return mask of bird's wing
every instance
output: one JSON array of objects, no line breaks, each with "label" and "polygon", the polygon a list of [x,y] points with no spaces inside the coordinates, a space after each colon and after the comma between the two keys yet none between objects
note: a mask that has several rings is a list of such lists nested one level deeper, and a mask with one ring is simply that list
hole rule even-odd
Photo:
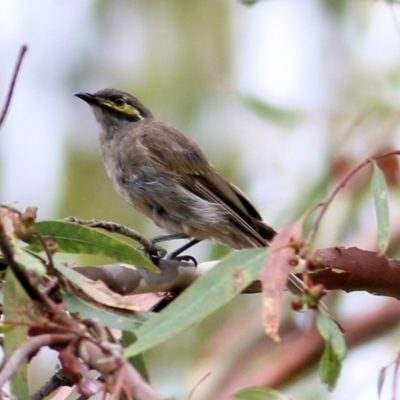
[{"label": "bird's wing", "polygon": [[155,131],[153,125],[151,133],[143,135],[141,140],[144,147],[148,149],[153,158],[153,161],[159,164],[165,170],[177,175],[180,178],[187,188],[200,197],[214,203],[220,204],[228,213],[233,220],[246,231],[263,243],[263,239],[259,234],[255,225],[253,219],[261,221],[261,217],[255,208],[243,193],[235,186],[216,172],[209,163],[199,147],[174,128],[160,123],[159,131]]}]

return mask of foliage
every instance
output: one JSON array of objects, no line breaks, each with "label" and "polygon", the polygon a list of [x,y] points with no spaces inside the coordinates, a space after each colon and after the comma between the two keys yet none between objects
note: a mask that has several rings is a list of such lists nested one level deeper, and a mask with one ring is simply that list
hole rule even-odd
[{"label": "foliage", "polygon": [[[0,207],[0,264],[4,269],[2,299],[4,318],[0,328],[4,338],[5,363],[0,374],[0,387],[9,381],[11,393],[18,398],[28,398],[27,368],[29,359],[47,345],[58,352],[65,384],[75,385],[82,396],[90,396],[101,391],[133,398],[161,399],[154,371],[162,367],[172,375],[178,349],[185,357],[214,359],[215,365],[198,368],[212,370],[216,384],[210,386],[204,398],[231,396],[241,400],[276,399],[293,398],[275,389],[304,374],[307,367],[319,361],[319,373],[323,385],[311,387],[314,394],[321,390],[335,391],[348,350],[397,326],[398,309],[385,307],[368,320],[363,320],[356,326],[341,316],[331,295],[325,303],[325,296],[329,290],[360,291],[399,299],[399,262],[385,254],[398,255],[397,240],[391,238],[389,206],[389,189],[395,191],[399,181],[398,151],[393,144],[375,140],[397,128],[396,106],[391,104],[390,95],[398,86],[398,73],[391,71],[387,98],[378,98],[375,91],[358,91],[362,77],[355,72],[348,93],[341,93],[339,114],[352,113],[349,118],[327,118],[332,135],[324,164],[315,180],[305,175],[299,185],[303,191],[293,201],[297,204],[283,217],[295,222],[282,229],[268,249],[251,249],[228,254],[209,270],[204,270],[201,263],[196,270],[190,262],[179,263],[165,257],[164,252],[139,233],[135,236],[141,248],[129,238],[102,233],[110,223],[85,226],[78,223],[56,220],[37,221],[35,209],[30,208],[23,212],[7,205]],[[153,80],[158,93],[175,93],[182,105],[184,125],[194,120],[206,88],[201,82],[202,74],[210,74],[220,85],[226,73],[226,38],[218,34],[218,40],[203,40],[195,46],[199,26],[183,18],[173,36],[191,49],[171,70],[165,82],[151,73],[142,76],[137,90],[146,96],[144,88]],[[302,108],[278,105],[257,95],[239,94],[242,110],[251,113],[261,122],[288,133],[311,115]],[[342,239],[362,230],[360,218],[368,202],[374,203],[377,226],[376,251],[367,251],[368,246],[351,249],[339,246]],[[83,157],[72,174],[80,175],[82,189],[88,186],[92,197],[79,200],[86,205],[85,213],[96,214],[94,203],[109,206],[108,198],[98,195],[97,178],[88,182],[80,171],[87,158]],[[195,11],[208,19],[215,18],[215,27],[227,25],[225,4],[219,3],[217,12],[208,11],[210,4],[197,2]],[[374,151],[351,156],[344,152],[345,145],[369,134]],[[345,1],[333,2],[323,0],[322,6],[335,23],[346,16],[345,11],[350,5]],[[27,50],[23,47],[0,120],[0,127],[7,115],[22,57]],[[101,265],[82,266],[84,258],[77,258],[77,264],[70,262],[67,254],[98,256]],[[294,311],[306,312],[312,322],[309,330],[292,322]],[[390,364],[377,375],[378,395],[382,395]],[[337,247],[326,249],[320,246],[321,232],[331,236],[329,242]],[[201,395],[207,376],[195,385],[189,398]],[[227,165],[227,174],[242,167],[236,155]],[[292,291],[290,308],[284,298],[287,280]],[[158,54],[154,51],[147,53],[148,65],[159,61]],[[187,14],[188,6],[174,2],[177,14]],[[164,94],[157,100],[160,107],[173,107]],[[388,121],[381,131],[373,132],[379,119]],[[211,69],[206,55],[220,56]],[[109,15],[111,5],[104,1],[101,15]],[[97,370],[105,381],[95,380],[90,373],[92,369]],[[257,7],[258,0],[241,0],[242,4]],[[122,330],[121,341],[109,328]],[[399,361],[393,362],[395,381]],[[369,156],[365,161],[357,164],[355,159]],[[277,346],[267,336],[285,345]],[[200,63],[208,67],[201,70],[196,68]],[[207,327],[195,332],[193,326]],[[215,32],[208,32],[210,38],[216,38]],[[335,207],[342,207],[341,213],[335,213]],[[50,394],[56,387],[45,387]],[[141,220],[132,222],[138,229]],[[256,293],[246,298],[243,293]],[[132,297],[124,296],[132,289]],[[337,221],[342,214],[346,221]],[[352,198],[343,202],[341,196]],[[304,145],[299,152],[309,150]],[[109,189],[101,186],[100,193]]]}]

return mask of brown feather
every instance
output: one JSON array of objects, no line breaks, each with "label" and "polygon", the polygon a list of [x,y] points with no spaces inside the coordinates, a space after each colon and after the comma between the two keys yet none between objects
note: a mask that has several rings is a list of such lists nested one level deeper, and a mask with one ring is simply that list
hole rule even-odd
[{"label": "brown feather", "polygon": [[261,245],[265,246],[267,241],[271,240],[276,231],[264,224],[259,213],[240,190],[216,172],[210,164],[199,147],[174,128],[157,121],[157,127],[153,120],[151,130],[143,134],[141,140],[143,146],[149,149],[149,153],[153,156],[153,161],[182,180],[188,189],[205,200],[221,205],[227,212],[232,220],[240,229],[249,234]]}]

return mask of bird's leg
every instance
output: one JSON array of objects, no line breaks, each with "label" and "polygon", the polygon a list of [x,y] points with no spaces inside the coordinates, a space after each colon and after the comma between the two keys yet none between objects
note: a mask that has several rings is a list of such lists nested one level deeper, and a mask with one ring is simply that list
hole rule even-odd
[{"label": "bird's leg", "polygon": [[168,259],[172,260],[185,261],[191,261],[193,262],[195,266],[197,266],[197,262],[195,258],[189,255],[187,255],[179,256],[179,254],[200,242],[202,240],[196,239],[192,239],[187,243],[169,254],[167,258]]},{"label": "bird's leg", "polygon": [[[151,258],[153,262],[156,262],[161,259],[166,255],[166,250],[156,245],[158,243],[171,240],[180,239],[187,239],[189,238],[186,234],[182,233],[178,233],[180,234],[175,234],[163,235],[155,237],[149,239],[149,241],[155,245],[156,249],[155,251],[145,253]],[[139,249],[144,252],[144,247],[140,245]]]},{"label": "bird's leg", "polygon": [[187,235],[184,233],[180,233],[176,234],[173,234],[157,236],[149,239],[153,244],[159,243],[161,242],[179,239],[189,239],[188,235]]}]

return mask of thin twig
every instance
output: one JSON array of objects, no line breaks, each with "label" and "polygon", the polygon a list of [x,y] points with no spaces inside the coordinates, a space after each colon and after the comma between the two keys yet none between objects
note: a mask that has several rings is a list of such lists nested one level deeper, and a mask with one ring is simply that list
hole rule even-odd
[{"label": "thin twig", "polygon": [[22,61],[25,54],[28,49],[27,45],[23,45],[20,50],[20,52],[13,73],[10,85],[1,116],[0,117],[0,128],[3,123],[8,111],[11,101],[13,94],[14,89],[19,72]]},{"label": "thin twig", "polygon": [[317,205],[315,208],[321,207],[322,208],[308,236],[308,242],[312,242],[318,229],[322,219],[329,206],[332,202],[337,194],[341,189],[345,187],[349,180],[360,170],[365,166],[372,163],[377,160],[387,157],[391,156],[400,155],[400,150],[396,150],[391,152],[371,157],[359,164],[346,175],[328,198],[327,200]]},{"label": "thin twig", "polygon": [[209,372],[203,376],[194,386],[190,392],[188,397],[187,400],[191,400],[192,397],[196,389],[211,375],[211,372]]},{"label": "thin twig", "polygon": [[28,358],[28,356],[32,354],[41,348],[45,346],[59,345],[63,345],[67,344],[74,339],[74,334],[44,334],[39,336],[34,337],[21,344],[18,349],[14,351],[12,355],[8,358],[6,362],[2,367],[0,374],[0,387],[3,387],[5,383],[9,380],[23,360]]},{"label": "thin twig", "polygon": [[105,221],[94,219],[87,220],[81,219],[72,216],[65,218],[65,222],[66,221],[90,227],[103,229],[109,232],[121,234],[122,235],[137,241],[141,244],[146,252],[151,253],[157,252],[161,249],[158,247],[151,241],[138,232],[126,226],[112,222]]},{"label": "thin twig", "polygon": [[42,245],[44,252],[45,252],[48,259],[47,268],[49,275],[56,276],[57,276],[57,272],[55,268],[52,255],[47,246],[46,242],[41,234],[38,229],[34,228],[34,233]]}]

